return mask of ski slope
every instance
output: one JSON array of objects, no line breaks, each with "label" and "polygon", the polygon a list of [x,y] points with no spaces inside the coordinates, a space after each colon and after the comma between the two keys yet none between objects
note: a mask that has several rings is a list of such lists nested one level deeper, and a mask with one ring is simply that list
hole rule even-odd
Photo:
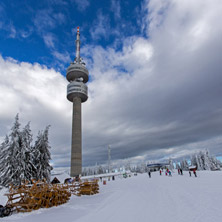
[{"label": "ski slope", "polygon": [[100,184],[100,193],[96,195],[92,196],[71,197],[70,201],[66,204],[48,209],[42,209],[28,213],[21,213],[12,215],[6,218],[0,218],[0,221],[31,222],[64,222],[68,221],[73,222],[120,222],[124,221],[131,222],[144,222],[148,221],[155,222],[222,222],[222,172],[208,172],[197,172],[198,178],[189,177],[188,172],[184,172],[183,177],[175,173],[170,177],[164,175],[160,176],[159,173],[152,173],[152,178],[149,178],[147,174],[142,174],[124,179],[117,179],[114,181],[107,181],[107,185]]}]

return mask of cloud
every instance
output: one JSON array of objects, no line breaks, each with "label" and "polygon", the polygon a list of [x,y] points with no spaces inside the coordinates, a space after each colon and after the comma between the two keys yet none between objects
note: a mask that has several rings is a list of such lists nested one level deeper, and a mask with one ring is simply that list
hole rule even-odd
[{"label": "cloud", "polygon": [[[65,15],[61,13],[56,13],[51,9],[45,9],[43,10],[39,10],[36,15],[34,19],[34,23],[36,27],[37,32],[42,38],[47,48],[50,49],[52,56],[54,56],[56,60],[58,61],[54,63],[60,67],[60,68],[64,68],[64,63],[70,62],[70,56],[66,53],[68,52],[61,52],[58,48],[58,38],[53,32],[53,30],[57,28],[58,25],[61,25],[65,23],[66,19]],[[61,2],[55,3],[58,4],[63,4],[62,0]]]},{"label": "cloud", "polygon": [[[66,99],[66,88],[67,82],[61,74],[38,64],[31,64],[23,62],[21,63],[15,60],[9,58],[7,59],[0,58],[1,75],[0,88],[1,93],[0,98],[0,114],[1,130],[0,134],[2,138],[10,129],[16,113],[20,113],[20,120],[23,126],[29,121],[31,121],[31,127],[36,137],[38,130],[44,129],[46,125],[51,124],[50,133],[50,140],[52,148],[51,153],[52,151],[53,163],[55,164],[60,161],[57,157],[60,152],[60,158],[64,158],[61,156],[69,155],[70,149],[71,105]],[[65,162],[69,163],[69,157]]]},{"label": "cloud", "polygon": [[47,33],[43,35],[43,39],[45,43],[48,48],[52,48],[52,50],[55,46],[54,42],[56,41],[56,37],[51,33]]},{"label": "cloud", "polygon": [[6,37],[10,38],[14,38],[12,39],[16,38],[17,32],[17,31],[14,26],[12,21],[7,18],[7,16],[5,8],[3,4],[1,5],[0,6],[0,29],[2,29],[6,31],[8,36]]},{"label": "cloud", "polygon": [[73,1],[76,5],[78,10],[81,12],[85,11],[87,7],[88,8],[90,4],[91,3],[87,0],[73,0]]},{"label": "cloud", "polygon": [[65,15],[61,13],[56,13],[51,9],[45,9],[37,11],[36,15],[33,22],[36,27],[38,32],[41,33],[47,32],[46,31],[54,28],[58,25],[63,24],[65,21]]},{"label": "cloud", "polygon": [[64,62],[62,63],[67,63],[71,62],[71,59],[69,54],[68,53],[68,52],[61,53],[57,51],[53,51],[52,53],[54,57],[58,60]]},{"label": "cloud", "polygon": [[111,31],[110,27],[109,18],[108,16],[103,14],[101,10],[98,10],[97,17],[95,21],[94,21],[92,26],[90,30],[90,32],[92,39],[97,40],[99,40],[101,38],[108,38],[109,34],[110,36]]},{"label": "cloud", "polygon": [[114,18],[117,20],[120,19],[121,15],[121,9],[120,2],[117,0],[112,0],[111,3],[111,10],[114,14]]},{"label": "cloud", "polygon": [[[104,49],[100,47],[90,48],[92,57],[90,72],[94,81],[89,84],[90,95],[89,100],[85,105],[90,115],[85,117],[87,123],[86,134],[91,147],[90,155],[94,156],[101,160],[106,156],[106,145],[111,143],[113,159],[143,155],[149,158],[149,154],[161,158],[169,155],[163,151],[171,148],[180,153],[190,153],[194,148],[191,144],[202,144],[197,149],[208,148],[214,153],[220,153],[221,144],[211,143],[216,138],[221,136],[221,126],[222,108],[220,100],[221,90],[221,64],[220,59],[221,44],[218,36],[222,34],[221,27],[217,23],[221,18],[219,3],[204,2],[198,1],[194,5],[186,1],[147,1],[146,5],[148,13],[145,18],[148,38],[146,39],[135,36],[124,40],[123,48],[120,52],[110,48]],[[97,138],[93,142],[92,138]]]}]

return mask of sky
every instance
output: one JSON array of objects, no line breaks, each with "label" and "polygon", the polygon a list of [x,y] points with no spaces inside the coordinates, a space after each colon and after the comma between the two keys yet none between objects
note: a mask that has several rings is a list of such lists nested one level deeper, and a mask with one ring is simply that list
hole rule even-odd
[{"label": "sky", "polygon": [[218,0],[152,0],[138,1],[60,0],[18,1],[2,0],[0,4],[0,142],[9,134],[17,112],[23,128],[30,120],[35,140],[39,130],[43,130],[47,125],[51,125],[49,138],[51,147],[52,163],[54,167],[70,167],[71,141],[72,105],[66,98],[66,89],[68,82],[65,77],[67,68],[75,57],[75,49],[76,27],[80,26],[80,36],[81,44],[80,55],[85,61],[90,77],[88,84],[88,99],[82,106],[83,166],[108,163],[107,146],[111,146],[111,159],[114,164],[126,160],[133,163],[153,160],[162,161],[170,158],[177,159],[186,158],[198,151],[208,149],[212,155],[222,156],[222,146],[222,36],[222,2]]}]

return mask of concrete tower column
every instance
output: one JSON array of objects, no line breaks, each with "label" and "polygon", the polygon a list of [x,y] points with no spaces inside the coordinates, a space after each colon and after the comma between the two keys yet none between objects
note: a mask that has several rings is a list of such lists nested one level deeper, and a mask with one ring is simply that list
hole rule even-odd
[{"label": "concrete tower column", "polygon": [[70,176],[73,177],[74,177],[81,174],[82,172],[82,138],[81,119],[81,98],[79,97],[74,97],[73,100],[73,110],[72,129],[72,140],[71,159],[71,169]]},{"label": "concrete tower column", "polygon": [[76,36],[76,57],[74,61],[75,62],[71,62],[69,67],[67,68],[66,77],[69,82],[67,89],[67,99],[73,103],[73,107],[72,128],[72,133],[71,156],[71,163],[70,176],[73,177],[80,175],[82,172],[82,138],[81,115],[81,103],[87,102],[88,96],[88,88],[86,84],[89,78],[88,76],[89,74],[87,69],[83,60],[80,56],[80,37],[79,28],[78,26]]}]

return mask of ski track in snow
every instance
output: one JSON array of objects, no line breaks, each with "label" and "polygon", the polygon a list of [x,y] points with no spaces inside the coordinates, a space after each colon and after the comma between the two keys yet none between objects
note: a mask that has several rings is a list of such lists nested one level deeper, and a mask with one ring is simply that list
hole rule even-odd
[{"label": "ski track in snow", "polygon": [[47,209],[42,209],[28,213],[19,213],[6,218],[0,218],[0,221],[31,222],[61,222],[65,221],[78,222],[120,222],[124,221],[131,222],[144,222],[148,221],[157,222],[221,222],[222,220],[222,191],[221,187],[222,181],[222,172],[198,172],[198,178],[189,177],[188,172],[184,172],[183,176],[175,174],[171,177],[163,175],[161,177],[157,171],[156,173],[152,173],[152,178],[149,178],[147,174],[140,174],[137,176],[125,179],[117,179],[114,181],[107,181],[107,185],[100,184],[100,193],[93,196],[82,196],[80,197],[72,196],[68,203],[60,206]]}]

